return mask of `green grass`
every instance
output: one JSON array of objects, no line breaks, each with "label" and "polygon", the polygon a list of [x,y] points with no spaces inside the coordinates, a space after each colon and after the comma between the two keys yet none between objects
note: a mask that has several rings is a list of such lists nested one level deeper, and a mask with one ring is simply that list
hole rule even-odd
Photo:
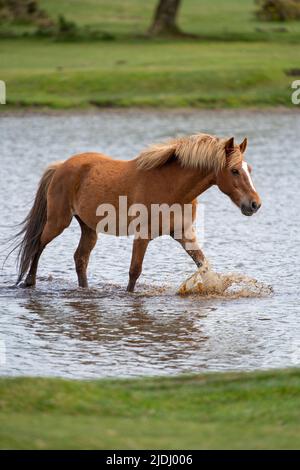
[{"label": "green grass", "polygon": [[[286,76],[286,70],[300,67],[300,22],[285,24],[286,32],[277,32],[281,24],[256,22],[253,13],[255,7],[253,0],[200,0],[184,0],[179,18],[182,29],[200,35],[199,39],[172,39],[151,40],[138,36],[145,32],[150,22],[156,1],[142,2],[138,0],[117,0],[113,2],[106,0],[59,0],[41,0],[41,5],[55,18],[60,12],[81,26],[85,25],[115,34],[115,41],[58,42],[47,38],[0,39],[0,79],[6,81],[8,107],[19,106],[48,106],[54,108],[87,107],[92,105],[101,106],[125,106],[198,107],[207,108],[230,107],[291,106],[291,83],[296,77]],[[29,26],[17,26],[22,29]],[[0,110],[8,109],[2,106]]]},{"label": "green grass", "polygon": [[68,43],[64,44],[53,43],[46,40],[40,41],[29,40],[25,41],[3,40],[0,44],[1,78],[7,82],[7,100],[9,104],[26,106],[73,107],[84,107],[94,104],[100,106],[228,107],[251,106],[291,105],[291,77],[285,76],[285,69],[298,67],[300,52],[298,46],[285,44],[259,43],[201,43],[185,42],[151,43],[144,40],[138,43],[110,42],[79,44]]},{"label": "green grass", "polygon": [[208,449],[222,448],[227,449],[291,449],[300,447],[300,370],[280,371],[249,374],[216,374],[156,379],[81,381],[71,381],[56,379],[24,378],[0,380],[0,447],[12,449],[38,449],[61,448],[84,449],[107,448],[139,449],[146,448],[187,449],[191,448]]},{"label": "green grass", "polygon": [[[300,41],[300,22],[278,23],[257,21],[254,13],[256,9],[255,0],[182,0],[182,6],[180,10],[178,21],[179,25],[184,31],[199,35],[204,38],[223,40],[261,40]],[[126,35],[143,35],[149,26],[158,0],[116,0],[112,1],[104,0],[40,0],[41,6],[55,19],[59,13],[82,26],[89,25],[111,33],[118,37]],[[279,32],[283,26],[287,32]]]}]

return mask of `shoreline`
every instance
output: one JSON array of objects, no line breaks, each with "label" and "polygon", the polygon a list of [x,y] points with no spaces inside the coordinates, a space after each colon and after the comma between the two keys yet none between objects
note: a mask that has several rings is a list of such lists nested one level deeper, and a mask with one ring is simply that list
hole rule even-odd
[{"label": "shoreline", "polygon": [[88,107],[82,108],[78,107],[64,108],[59,108],[55,109],[50,107],[37,106],[15,107],[10,107],[2,111],[4,104],[0,108],[0,117],[22,117],[38,115],[47,116],[89,115],[98,115],[104,113],[118,114],[120,115],[135,112],[166,114],[200,114],[207,113],[212,114],[216,113],[247,114],[251,115],[259,113],[262,114],[296,114],[300,112],[300,106],[273,106],[241,107],[234,108],[230,107],[210,108],[198,107],[200,108],[190,107],[169,107],[141,106],[115,107],[111,106],[105,107]]}]

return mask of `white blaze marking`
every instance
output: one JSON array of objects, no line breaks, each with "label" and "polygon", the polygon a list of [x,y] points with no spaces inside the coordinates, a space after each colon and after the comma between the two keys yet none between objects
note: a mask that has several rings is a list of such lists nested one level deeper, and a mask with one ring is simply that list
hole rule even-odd
[{"label": "white blaze marking", "polygon": [[248,165],[246,161],[243,161],[242,163],[242,167],[246,174],[248,178],[249,182],[250,185],[255,192],[256,192],[256,190],[253,184],[250,173],[249,172]]}]

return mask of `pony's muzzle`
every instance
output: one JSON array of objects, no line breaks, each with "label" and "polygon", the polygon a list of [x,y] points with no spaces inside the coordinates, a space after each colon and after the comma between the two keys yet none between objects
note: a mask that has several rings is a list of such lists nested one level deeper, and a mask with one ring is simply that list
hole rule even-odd
[{"label": "pony's muzzle", "polygon": [[248,204],[242,204],[241,207],[241,212],[244,214],[242,215],[250,216],[257,212],[261,206],[261,202],[258,202],[253,200]]}]

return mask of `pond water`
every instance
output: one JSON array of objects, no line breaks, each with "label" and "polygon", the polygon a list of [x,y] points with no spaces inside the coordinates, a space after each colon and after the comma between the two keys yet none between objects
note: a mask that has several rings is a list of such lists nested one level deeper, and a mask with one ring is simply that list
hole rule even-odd
[{"label": "pond water", "polygon": [[[89,272],[90,289],[79,289],[73,264],[73,253],[78,243],[80,231],[76,221],[46,249],[41,260],[37,288],[28,290],[11,288],[16,279],[15,259],[9,258],[0,274],[0,375],[57,376],[83,378],[160,375],[206,371],[246,370],[300,366],[300,293],[299,175],[300,164],[299,145],[300,113],[284,111],[268,112],[217,111],[169,112],[147,111],[105,111],[100,113],[44,115],[33,114],[0,116],[0,145],[1,179],[0,191],[2,239],[14,233],[15,229],[6,227],[20,221],[29,210],[41,173],[50,162],[63,159],[75,153],[94,150],[119,158],[131,159],[147,144],[177,135],[201,131],[224,136],[234,135],[241,140],[247,135],[249,140],[247,160],[253,167],[253,179],[264,204],[256,216],[247,218],[216,188],[212,188],[200,198],[199,230],[203,239],[203,249],[216,271],[223,274],[234,272],[256,279],[265,286],[272,286],[273,293],[265,289],[252,292],[250,288],[239,295],[181,297],[175,294],[181,282],[195,271],[193,263],[178,244],[169,238],[158,239],[151,243],[145,258],[143,274],[138,282],[135,295],[126,292],[132,240],[102,235],[92,255]],[[4,259],[5,245],[0,260]]]}]

